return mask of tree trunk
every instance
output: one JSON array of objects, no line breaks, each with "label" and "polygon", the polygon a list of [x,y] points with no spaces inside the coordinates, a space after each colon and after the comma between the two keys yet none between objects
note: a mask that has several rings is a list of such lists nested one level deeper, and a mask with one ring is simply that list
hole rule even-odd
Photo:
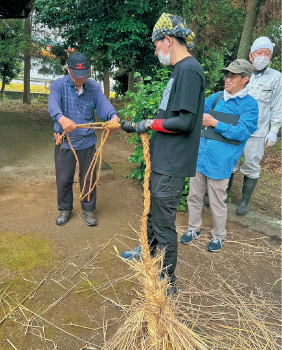
[{"label": "tree trunk", "polygon": [[252,0],[249,5],[246,15],[242,34],[238,51],[237,58],[240,59],[244,59],[248,60],[251,44],[252,46],[252,36],[255,22],[257,17],[259,0]]},{"label": "tree trunk", "polygon": [[110,97],[110,87],[109,72],[109,68],[104,68],[104,93],[109,100]]},{"label": "tree trunk", "polygon": [[24,33],[26,38],[26,42],[24,56],[24,82],[23,103],[26,104],[31,104],[30,83],[30,74],[31,64],[30,60],[31,56],[30,52],[31,50],[31,24],[30,15],[25,19],[24,28]]},{"label": "tree trunk", "polygon": [[135,69],[136,68],[131,68],[133,69],[129,72],[128,77],[128,90],[132,92],[136,92],[137,91],[135,87],[134,87],[136,80],[134,79]]},{"label": "tree trunk", "polygon": [[4,94],[5,87],[6,83],[6,77],[5,73],[3,73],[3,77],[2,84],[1,92],[0,95],[1,93],[1,98],[3,98]]}]

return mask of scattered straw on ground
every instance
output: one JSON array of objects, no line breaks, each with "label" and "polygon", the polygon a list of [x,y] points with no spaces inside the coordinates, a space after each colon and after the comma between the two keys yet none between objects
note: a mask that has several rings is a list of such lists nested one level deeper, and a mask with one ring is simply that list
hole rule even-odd
[{"label": "scattered straw on ground", "polygon": [[[121,258],[111,255],[112,245],[126,246],[126,237],[117,234],[103,246],[98,248],[94,255],[90,247],[80,251],[61,262],[46,274],[40,283],[22,277],[29,287],[19,293],[11,283],[1,283],[0,288],[0,327],[13,326],[13,333],[4,331],[6,344],[17,349],[18,340],[28,336],[40,340],[40,349],[59,349],[53,336],[46,336],[46,327],[51,327],[55,333],[59,333],[84,349],[156,349],[251,349],[281,349],[281,303],[274,291],[279,285],[281,258],[281,249],[272,244],[267,237],[255,237],[244,239],[239,231],[229,232],[223,248],[228,254],[210,254],[206,250],[210,229],[203,227],[201,237],[190,245],[185,255],[179,254],[178,263],[178,283],[181,291],[178,297],[169,298],[165,296],[169,281],[159,279],[163,258],[162,251],[156,259],[151,259],[145,234],[146,218],[148,211],[148,193],[145,189],[145,210],[142,218],[141,239],[143,250],[143,262],[127,262],[133,271],[121,277],[97,282],[91,280],[98,269],[109,260]],[[89,301],[99,297],[103,306],[103,318],[95,321],[99,323],[96,328],[85,322],[57,323],[54,319],[54,310],[71,301],[81,303],[81,295],[88,295]],[[253,281],[252,270],[264,267],[273,274],[268,290]],[[118,286],[125,286],[129,281],[131,285],[121,293],[117,293]],[[107,251],[107,260],[98,260],[102,253]],[[44,298],[50,297],[51,292],[53,301],[46,305]],[[123,304],[121,300],[125,295],[132,302]],[[181,235],[185,231],[186,227],[179,227],[177,232]],[[52,294],[54,283],[58,288]],[[83,330],[84,337],[76,331]],[[136,295],[132,296],[132,284]],[[111,314],[114,310],[119,319]],[[144,184],[148,184],[147,177]]]},{"label": "scattered straw on ground", "polygon": [[[208,229],[203,228],[203,235],[189,247],[189,255],[179,255],[177,275],[180,292],[179,296],[171,301],[171,307],[180,321],[210,349],[281,349],[281,309],[280,298],[271,292],[279,285],[281,254],[281,250],[271,244],[267,237],[243,239],[239,231],[229,232],[224,249],[228,250],[228,260],[225,256],[209,254],[205,249],[210,238]],[[113,243],[122,249],[132,242],[122,235],[116,235],[111,241],[94,251],[89,247],[74,254],[57,265],[37,284],[29,277],[28,287],[19,294],[12,283],[2,283],[0,293],[1,302],[0,315],[2,322],[0,326],[3,330],[13,324],[14,331],[11,337],[6,330],[7,338],[16,348],[20,349],[18,340],[28,336],[38,340],[42,350],[57,349],[56,339],[60,338],[59,333],[73,341],[79,349],[100,349],[104,341],[112,337],[115,329],[124,329],[127,334],[126,324],[131,325],[136,320],[136,332],[145,312],[143,301],[145,297],[143,285],[138,281],[144,277],[144,265],[136,263],[141,275],[136,277],[125,267],[123,276],[109,280],[106,276],[106,268],[104,281],[100,279],[99,284],[94,284],[95,272],[111,261],[117,261],[121,258],[114,255]],[[100,303],[92,308],[105,306],[104,319],[91,320],[91,314],[83,314],[84,321],[75,319],[62,325],[56,310],[69,303],[80,305],[85,296],[93,305],[93,298],[100,298]],[[246,283],[242,276],[249,273],[250,266],[256,266],[262,260],[276,275],[267,292],[254,282]],[[239,271],[233,266],[236,259],[242,265]],[[127,301],[135,298],[135,309],[132,313],[132,305]],[[53,301],[48,304],[44,300],[51,294]],[[48,327],[54,329],[51,333],[58,336],[48,336]],[[42,308],[38,310],[38,302],[42,303]],[[183,233],[185,229],[180,227],[178,232]],[[193,260],[188,258],[192,251]],[[167,311],[164,304],[164,316]],[[165,284],[160,284],[161,291]],[[161,256],[158,261],[161,265]],[[82,329],[83,333],[76,332]]]}]

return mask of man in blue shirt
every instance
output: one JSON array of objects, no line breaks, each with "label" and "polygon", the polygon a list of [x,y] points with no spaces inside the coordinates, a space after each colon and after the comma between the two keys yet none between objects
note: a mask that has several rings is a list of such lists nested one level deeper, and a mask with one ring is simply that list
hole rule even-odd
[{"label": "man in blue shirt", "polygon": [[[68,75],[53,82],[50,89],[49,103],[48,107],[50,115],[55,122],[54,128],[56,140],[64,131],[70,134],[72,145],[76,152],[80,166],[80,188],[82,189],[85,176],[96,151],[95,146],[97,139],[94,129],[76,128],[76,124],[90,123],[95,121],[94,109],[99,118],[106,121],[111,120],[119,123],[119,119],[115,109],[103,93],[99,85],[95,81],[88,79],[91,75],[90,63],[87,57],[81,53],[75,52],[68,57],[67,65]],[[56,221],[56,225],[65,225],[72,216],[73,202],[73,191],[72,189],[76,164],[76,159],[65,137],[60,145],[55,146],[55,161],[58,205],[59,215]],[[81,206],[83,211],[83,216],[88,226],[93,226],[97,225],[97,220],[93,211],[96,209],[96,187],[90,197],[90,202],[86,199],[81,202]],[[85,190],[88,191],[89,187],[90,179],[88,179]],[[95,173],[93,181],[95,181],[96,174]]]},{"label": "man in blue shirt", "polygon": [[[225,227],[227,218],[226,191],[230,176],[234,167],[238,162],[248,138],[257,130],[258,112],[258,105],[255,99],[248,94],[248,87],[246,86],[252,73],[252,67],[250,63],[245,60],[237,59],[224,69],[225,73],[225,89],[223,93],[219,92],[206,99],[203,118],[203,127],[213,127],[215,132],[220,134],[227,139],[225,142],[207,138],[201,137],[200,145],[197,163],[197,169],[196,176],[190,179],[190,185],[188,198],[189,222],[188,229],[182,236],[180,241],[184,244],[189,244],[194,239],[200,237],[200,230],[202,222],[201,215],[203,203],[203,199],[206,189],[208,190],[209,199],[213,220],[214,227],[211,232],[213,237],[208,246],[208,251],[220,251],[226,235]],[[219,121],[206,112],[213,109],[218,112],[240,116],[236,125],[223,123]]]}]

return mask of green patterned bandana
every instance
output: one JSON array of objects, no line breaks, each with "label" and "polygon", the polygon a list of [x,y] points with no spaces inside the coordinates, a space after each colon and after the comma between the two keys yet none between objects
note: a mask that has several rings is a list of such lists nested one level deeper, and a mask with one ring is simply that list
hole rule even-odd
[{"label": "green patterned bandana", "polygon": [[153,29],[152,37],[152,41],[155,42],[165,37],[166,36],[183,38],[186,42],[187,47],[188,49],[193,47],[194,43],[193,44],[194,33],[187,27],[185,19],[181,17],[174,15],[163,13],[157,22]]}]

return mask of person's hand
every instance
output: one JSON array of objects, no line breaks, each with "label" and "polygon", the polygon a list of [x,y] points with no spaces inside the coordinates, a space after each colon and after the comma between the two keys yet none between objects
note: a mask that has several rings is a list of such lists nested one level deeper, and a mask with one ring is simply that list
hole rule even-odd
[{"label": "person's hand", "polygon": [[121,130],[122,128],[125,132],[130,133],[137,131],[135,129],[135,123],[128,121],[121,121],[120,126],[121,124]]},{"label": "person's hand", "polygon": [[63,116],[59,119],[59,123],[62,127],[64,131],[68,133],[74,131],[76,128],[76,123],[70,119],[64,116]]},{"label": "person's hand", "polygon": [[119,123],[119,118],[116,116],[112,118],[111,121],[116,122],[114,123]]},{"label": "person's hand", "polygon": [[203,126],[207,127],[211,126],[215,128],[217,126],[218,122],[218,120],[217,120],[210,115],[211,114],[204,113],[203,116]]},{"label": "person's hand", "polygon": [[275,142],[276,144],[277,138],[277,134],[273,132],[269,132],[266,137],[265,140],[266,147],[267,146],[274,146]]}]

